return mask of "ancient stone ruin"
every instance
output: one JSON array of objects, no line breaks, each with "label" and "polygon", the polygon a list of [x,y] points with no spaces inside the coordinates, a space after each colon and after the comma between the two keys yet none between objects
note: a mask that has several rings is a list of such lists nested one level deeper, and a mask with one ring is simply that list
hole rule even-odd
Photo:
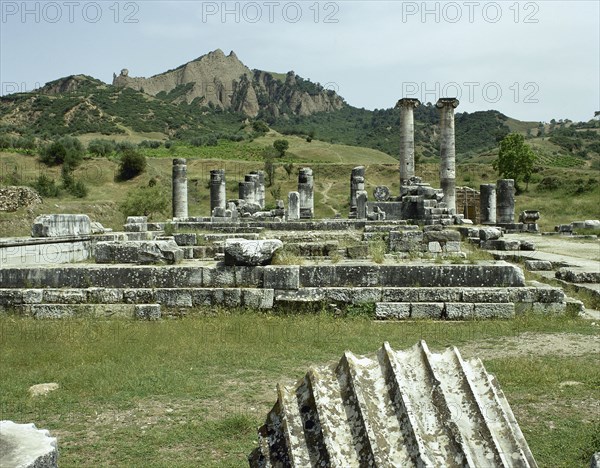
[{"label": "ancient stone ruin", "polygon": [[277,385],[277,403],[267,416],[265,424],[258,430],[258,446],[249,457],[250,467],[255,468],[292,466],[311,467],[329,466],[342,467],[376,466],[403,467],[444,467],[457,466],[480,467],[538,467],[506,398],[494,376],[488,374],[479,358],[464,360],[456,348],[433,354],[423,340],[411,349],[396,352],[386,342],[377,353],[366,356],[357,356],[347,350],[338,363],[310,368],[305,377],[294,385]]},{"label": "ancient stone ruin", "polygon": [[[209,216],[189,217],[186,159],[174,159],[172,169],[172,219],[168,222],[150,222],[143,216],[128,217],[122,232],[110,232],[84,215],[44,215],[35,220],[31,238],[0,240],[0,311],[12,311],[38,318],[54,318],[84,315],[154,319],[180,313],[182,309],[217,305],[287,310],[313,303],[345,308],[354,304],[371,304],[374,319],[439,319],[508,318],[527,312],[546,314],[564,313],[570,305],[561,289],[526,283],[521,269],[504,261],[468,262],[462,247],[465,241],[484,249],[496,251],[533,251],[534,244],[503,237],[507,231],[537,231],[538,211],[524,211],[515,224],[514,182],[508,179],[481,186],[480,192],[456,187],[454,113],[459,100],[444,97],[437,102],[441,120],[440,165],[441,188],[434,188],[415,175],[413,110],[420,102],[414,99],[399,100],[401,144],[399,170],[400,192],[393,195],[387,186],[376,186],[372,195],[365,190],[368,174],[365,166],[356,166],[350,173],[348,219],[314,219],[314,171],[308,167],[299,168],[297,189],[282,200],[275,200],[275,209],[265,209],[265,173],[259,170],[246,173],[238,183],[237,198],[227,199],[227,175],[223,169],[211,169],[209,182],[210,206]],[[479,220],[483,226],[475,226],[465,213]],[[273,264],[274,259],[288,256],[284,264]]]}]

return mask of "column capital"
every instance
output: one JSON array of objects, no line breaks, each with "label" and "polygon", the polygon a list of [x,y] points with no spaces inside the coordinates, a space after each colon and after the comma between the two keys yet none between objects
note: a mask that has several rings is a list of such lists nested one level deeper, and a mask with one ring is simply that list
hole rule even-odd
[{"label": "column capital", "polygon": [[459,103],[459,100],[455,98],[439,98],[436,104],[436,107],[440,109],[444,107],[450,106],[454,108],[458,107]]},{"label": "column capital", "polygon": [[399,100],[398,101],[395,107],[397,108],[404,107],[411,107],[415,108],[419,106],[421,103],[418,99],[414,98],[403,98]]}]

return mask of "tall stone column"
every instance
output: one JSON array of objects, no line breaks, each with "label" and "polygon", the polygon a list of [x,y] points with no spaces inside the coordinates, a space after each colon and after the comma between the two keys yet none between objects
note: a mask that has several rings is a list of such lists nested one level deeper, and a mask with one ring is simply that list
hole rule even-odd
[{"label": "tall stone column", "polygon": [[365,166],[358,166],[352,169],[350,180],[350,211],[349,218],[356,218],[357,204],[357,191],[364,190],[365,174]]},{"label": "tall stone column", "polygon": [[187,179],[187,172],[186,159],[181,158],[173,159],[172,178],[172,210],[173,218],[188,218]]},{"label": "tall stone column", "polygon": [[226,195],[226,182],[225,171],[222,169],[215,170],[210,170],[210,204],[211,214],[215,208],[221,208],[225,211],[227,202]]},{"label": "tall stone column", "polygon": [[255,196],[256,188],[254,180],[246,180],[239,183],[238,187],[238,191],[239,199],[243,200],[247,203],[255,204]]},{"label": "tall stone column", "polygon": [[300,215],[301,219],[311,219],[314,215],[314,182],[312,169],[308,168],[303,168],[299,170],[298,183],[298,190],[300,198]]},{"label": "tall stone column", "polygon": [[440,181],[444,196],[444,200],[449,210],[453,210],[452,213],[456,213],[456,188],[455,149],[454,109],[459,105],[459,101],[455,98],[441,98],[437,101],[436,106],[440,112]]},{"label": "tall stone column", "polygon": [[255,172],[251,172],[245,176],[245,182],[249,182],[253,184],[253,189],[252,200],[248,202],[250,202],[256,204],[260,204],[259,201],[260,193],[259,186],[260,184],[259,179],[259,175]]},{"label": "tall stone column", "polygon": [[496,184],[480,184],[480,224],[496,224]]},{"label": "tall stone column", "polygon": [[288,192],[288,202],[287,219],[288,221],[300,219],[300,212],[299,197],[300,197],[298,192]]},{"label": "tall stone column", "polygon": [[363,190],[357,191],[357,205],[356,218],[360,220],[367,219],[367,203],[368,199],[367,192]]},{"label": "tall stone column", "polygon": [[496,219],[498,224],[510,224],[514,223],[515,203],[515,196],[514,179],[501,179],[497,181],[496,200],[497,215]]},{"label": "tall stone column", "polygon": [[420,105],[419,99],[405,98],[401,98],[395,107],[400,109],[400,144],[399,163],[400,185],[407,185],[409,179],[415,176],[414,147],[414,115],[413,110]]},{"label": "tall stone column", "polygon": [[257,171],[252,171],[250,174],[259,176],[256,183],[256,204],[257,202],[262,210],[265,206],[265,172],[261,170]]}]

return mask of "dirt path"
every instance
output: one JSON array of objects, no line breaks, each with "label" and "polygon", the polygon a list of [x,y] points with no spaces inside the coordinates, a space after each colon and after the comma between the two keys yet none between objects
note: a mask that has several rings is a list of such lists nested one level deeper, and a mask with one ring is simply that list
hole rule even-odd
[{"label": "dirt path", "polygon": [[593,335],[588,335],[569,333],[537,333],[527,332],[517,336],[488,339],[465,344],[458,347],[464,358],[477,357],[484,359],[503,358],[521,356],[548,356],[548,355],[565,357],[572,356],[590,355],[600,356],[600,333]]},{"label": "dirt path", "polygon": [[323,198],[322,201],[323,205],[324,205],[330,208],[334,214],[337,214],[337,210],[330,204],[331,199],[328,195],[328,194],[330,190],[333,186],[333,182],[322,182],[322,191],[321,193]]}]

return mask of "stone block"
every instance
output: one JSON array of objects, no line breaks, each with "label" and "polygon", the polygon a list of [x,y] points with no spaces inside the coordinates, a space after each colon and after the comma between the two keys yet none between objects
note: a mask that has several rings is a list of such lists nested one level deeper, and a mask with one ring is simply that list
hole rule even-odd
[{"label": "stone block", "polygon": [[520,250],[523,251],[535,251],[536,249],[535,243],[529,241],[525,241],[521,240],[520,243]]},{"label": "stone block", "polygon": [[441,318],[444,308],[444,303],[436,303],[432,302],[426,303],[418,302],[420,303],[411,303],[411,318],[420,319],[426,318],[433,319],[437,319]]},{"label": "stone block", "polygon": [[32,228],[32,237],[51,237],[74,236],[82,236],[91,234],[91,223],[90,219],[87,215],[79,214],[53,214],[38,216],[34,221]]},{"label": "stone block", "polygon": [[461,251],[461,245],[460,241],[448,241],[444,246],[443,250],[447,253],[460,253]]},{"label": "stone block", "polygon": [[[222,294],[222,301],[218,304],[224,307],[233,308],[242,306],[242,299],[241,290],[238,288],[227,288],[221,290]],[[218,298],[218,295],[214,296]]]},{"label": "stone block", "polygon": [[386,287],[382,289],[382,302],[418,302],[419,298],[419,288],[402,288]]},{"label": "stone block", "polygon": [[411,307],[410,303],[378,302],[375,306],[375,317],[378,319],[406,319],[410,317],[410,311]]},{"label": "stone block", "polygon": [[50,304],[84,304],[88,302],[87,290],[71,289],[44,289],[42,295],[42,302]]},{"label": "stone block", "polygon": [[456,230],[448,229],[437,231],[429,231],[424,233],[423,238],[424,242],[437,242],[444,243],[450,241],[460,241],[461,237],[460,233]]},{"label": "stone block", "polygon": [[173,235],[175,241],[177,245],[182,246],[195,246],[196,244],[197,237],[195,233],[177,233]]},{"label": "stone block", "polygon": [[351,259],[364,259],[369,258],[369,248],[367,243],[359,244],[360,245],[348,246],[346,249],[346,255]]},{"label": "stone block", "polygon": [[42,302],[43,294],[43,289],[27,289],[22,291],[22,302],[25,304],[33,304]]},{"label": "stone block", "polygon": [[459,302],[461,299],[461,288],[416,288],[418,299],[414,302]]},{"label": "stone block", "polygon": [[565,302],[536,302],[532,303],[532,311],[534,314],[547,315],[560,315],[565,314],[567,308],[567,304],[565,300]]},{"label": "stone block", "polygon": [[297,290],[300,286],[300,268],[298,265],[286,266],[265,266],[264,271],[263,284],[264,288],[268,288],[278,290]]},{"label": "stone block", "polygon": [[283,247],[283,243],[279,239],[257,240],[235,239],[227,239],[225,242],[225,265],[233,265],[254,266],[270,264],[275,251]]},{"label": "stone block", "polygon": [[446,317],[449,319],[469,319],[474,317],[474,303],[468,303],[452,302],[445,304]]},{"label": "stone block", "polygon": [[242,303],[243,307],[254,309],[270,309],[273,307],[274,295],[274,289],[267,289],[247,288],[241,290],[242,298]]},{"label": "stone block", "polygon": [[349,304],[370,303],[381,301],[382,293],[380,288],[334,288],[323,288],[322,291],[328,301],[332,301]]},{"label": "stone block", "polygon": [[511,302],[509,293],[507,289],[502,288],[466,288],[462,290],[462,302],[477,303],[504,303]]},{"label": "stone block", "polygon": [[513,318],[515,315],[515,308],[514,303],[474,303],[474,316],[478,318]]},{"label": "stone block", "polygon": [[525,269],[529,271],[548,271],[552,270],[552,264],[550,261],[536,260],[525,260]]},{"label": "stone block", "polygon": [[76,309],[72,306],[61,304],[32,304],[27,307],[27,313],[36,319],[57,319],[74,317],[76,314]]},{"label": "stone block", "polygon": [[116,288],[89,288],[88,291],[88,299],[90,303],[107,304],[114,304],[123,302],[123,290]]},{"label": "stone block", "polygon": [[150,303],[155,302],[154,297],[154,289],[146,288],[134,289],[123,289],[123,301],[128,304],[139,304]]},{"label": "stone block", "polygon": [[428,251],[431,253],[442,253],[442,248],[439,242],[435,241],[436,242],[429,242],[428,245]]},{"label": "stone block", "polygon": [[159,320],[161,317],[161,304],[136,304],[134,307],[134,318],[141,320]]},{"label": "stone block", "polygon": [[195,307],[211,306],[213,303],[214,290],[210,288],[196,288],[191,291],[192,301],[192,305]]},{"label": "stone block", "polygon": [[484,241],[493,240],[499,239],[502,235],[502,230],[498,228],[491,227],[487,227],[479,230],[479,238]]},{"label": "stone block", "polygon": [[168,307],[193,307],[191,290],[179,289],[156,289],[155,294],[155,301],[158,303]]}]

